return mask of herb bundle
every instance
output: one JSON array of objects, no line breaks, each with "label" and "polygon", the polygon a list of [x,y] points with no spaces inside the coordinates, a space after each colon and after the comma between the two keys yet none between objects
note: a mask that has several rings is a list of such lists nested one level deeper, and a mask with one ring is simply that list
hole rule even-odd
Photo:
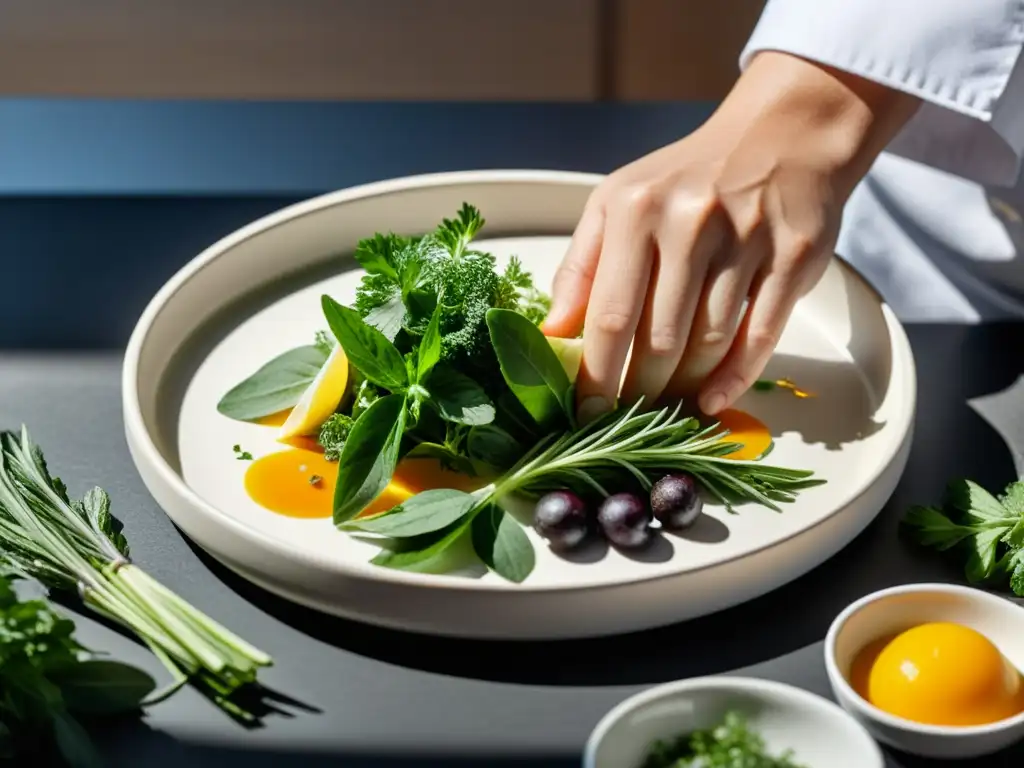
[{"label": "herb bundle", "polygon": [[75,622],[58,614],[43,600],[20,600],[7,576],[0,574],[0,761],[43,751],[51,745],[56,746],[64,762],[74,768],[91,768],[100,764],[93,745],[75,716],[106,716],[136,711],[155,687],[153,679],[143,671],[125,664],[95,657],[74,638]]},{"label": "herb bundle", "polygon": [[948,484],[943,502],[940,506],[915,506],[908,510],[903,522],[919,544],[942,552],[957,553],[965,556],[964,566],[965,576],[970,583],[1009,587],[1015,594],[1024,597],[1024,481],[1012,481],[998,498],[970,479],[957,479]]},{"label": "herb bundle", "polygon": [[271,659],[184,601],[130,561],[127,541],[110,510],[110,499],[101,488],[93,488],[80,500],[72,500],[60,479],[51,476],[42,453],[24,427],[20,433],[0,432],[0,567],[35,578],[51,588],[77,590],[86,605],[137,635],[172,673],[176,683],[165,694],[190,681],[229,714],[248,721],[253,716],[232,699],[232,694],[245,685],[255,682],[258,669],[271,663]]}]

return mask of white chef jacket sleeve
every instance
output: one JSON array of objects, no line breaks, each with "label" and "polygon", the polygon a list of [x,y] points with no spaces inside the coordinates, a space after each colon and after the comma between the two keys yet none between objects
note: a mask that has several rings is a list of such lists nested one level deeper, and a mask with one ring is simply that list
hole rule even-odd
[{"label": "white chef jacket sleeve", "polygon": [[769,0],[741,55],[740,66],[743,70],[758,51],[773,50],[791,53],[914,94],[924,102],[887,148],[889,152],[988,185],[1012,185],[1018,178],[1024,153],[1024,57],[1019,57],[1024,39],[1024,0]]}]

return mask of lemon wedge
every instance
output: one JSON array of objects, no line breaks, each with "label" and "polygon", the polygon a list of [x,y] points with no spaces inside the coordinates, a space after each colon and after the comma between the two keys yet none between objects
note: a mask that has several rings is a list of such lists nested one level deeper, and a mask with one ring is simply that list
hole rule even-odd
[{"label": "lemon wedge", "polygon": [[576,338],[547,337],[548,343],[557,356],[571,383],[575,382],[581,363],[583,351],[583,338]]},{"label": "lemon wedge", "polygon": [[335,412],[345,394],[349,379],[349,362],[340,345],[335,345],[321,369],[302,395],[279,430],[278,440],[312,434]]}]

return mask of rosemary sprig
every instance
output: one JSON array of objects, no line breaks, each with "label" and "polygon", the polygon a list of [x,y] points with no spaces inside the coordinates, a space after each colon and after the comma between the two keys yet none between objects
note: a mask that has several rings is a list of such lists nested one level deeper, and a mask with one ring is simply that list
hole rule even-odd
[{"label": "rosemary sprig", "polygon": [[646,491],[659,477],[671,472],[685,471],[699,479],[706,489],[731,510],[734,502],[756,502],[779,512],[778,502],[792,502],[799,490],[823,483],[811,471],[766,465],[758,461],[739,461],[726,457],[741,448],[743,444],[727,441],[728,430],[720,430],[717,423],[701,428],[697,419],[680,415],[682,405],[642,413],[638,402],[625,412],[608,414],[581,431],[565,433],[542,444],[539,450],[527,455],[508,473],[489,488],[485,500],[495,503],[512,494],[533,497],[565,485],[590,487],[606,497],[610,493],[601,482],[601,477],[628,471]]},{"label": "rosemary sprig", "polygon": [[0,571],[6,566],[56,589],[76,589],[87,606],[136,634],[173,674],[174,684],[145,703],[156,703],[189,680],[230,715],[249,722],[254,716],[231,698],[238,689],[256,681],[258,668],[272,664],[272,659],[184,601],[130,561],[128,543],[110,509],[110,499],[101,488],[94,488],[80,501],[70,499],[62,482],[50,475],[42,453],[23,426],[21,433],[0,432]]}]

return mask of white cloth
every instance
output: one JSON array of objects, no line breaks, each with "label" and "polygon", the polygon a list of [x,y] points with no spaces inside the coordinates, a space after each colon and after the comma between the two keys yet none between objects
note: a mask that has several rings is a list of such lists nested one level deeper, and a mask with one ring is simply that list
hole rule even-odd
[{"label": "white cloth", "polygon": [[905,321],[973,321],[1024,317],[1024,185],[1021,174],[1024,139],[1024,0],[769,0],[739,60],[744,69],[758,51],[781,50],[915,94],[925,102],[879,158],[846,206],[837,252],[871,280]]}]

